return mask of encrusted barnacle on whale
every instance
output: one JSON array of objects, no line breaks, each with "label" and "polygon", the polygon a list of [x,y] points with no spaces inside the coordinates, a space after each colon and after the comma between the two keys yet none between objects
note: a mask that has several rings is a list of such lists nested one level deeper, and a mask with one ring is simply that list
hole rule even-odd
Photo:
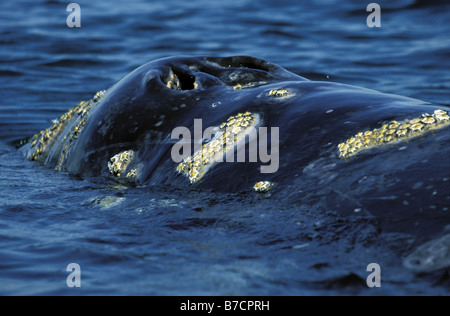
[{"label": "encrusted barnacle on whale", "polygon": [[[103,98],[105,91],[101,91],[96,93],[92,100],[79,102],[76,106],[61,116],[58,120],[54,120],[52,126],[33,136],[30,140],[31,146],[31,150],[28,158],[33,161],[40,161],[45,162],[52,147],[59,141],[59,144],[62,149],[60,153],[57,165],[54,170],[59,171],[64,161],[67,152],[72,144],[80,135],[85,125],[92,106]],[[59,139],[63,132],[65,132],[64,138]]]},{"label": "encrusted barnacle on whale", "polygon": [[425,113],[420,118],[408,119],[400,122],[394,121],[384,124],[379,128],[358,133],[344,142],[343,142],[338,145],[339,157],[345,159],[356,155],[361,151],[386,144],[391,144],[402,141],[421,136],[432,130],[439,129],[450,125],[450,117],[448,112],[444,110],[438,109],[433,114]]},{"label": "encrusted barnacle on whale", "polygon": [[221,160],[227,152],[234,149],[235,145],[246,136],[248,130],[256,126],[258,121],[258,115],[249,112],[245,112],[229,117],[228,120],[220,125],[220,132],[209,142],[203,145],[201,150],[186,158],[178,165],[176,169],[178,173],[185,175],[189,179],[190,183],[195,183],[199,181],[217,160]]}]

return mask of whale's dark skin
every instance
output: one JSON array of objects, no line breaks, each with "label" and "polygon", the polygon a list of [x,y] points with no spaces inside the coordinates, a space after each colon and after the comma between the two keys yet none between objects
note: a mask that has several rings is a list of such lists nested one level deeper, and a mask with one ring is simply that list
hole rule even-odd
[{"label": "whale's dark skin", "polygon": [[[135,183],[149,185],[171,185],[176,187],[233,192],[250,191],[257,181],[272,181],[275,185],[270,194],[271,199],[327,209],[354,216],[371,214],[379,218],[384,230],[411,233],[424,239],[442,232],[450,222],[450,134],[448,126],[426,133],[419,137],[370,149],[348,159],[340,159],[337,146],[357,133],[372,130],[389,121],[411,119],[436,110],[447,108],[418,100],[338,83],[310,81],[271,63],[252,57],[239,56],[224,58],[200,57],[177,57],[158,60],[144,65],[132,72],[107,91],[102,99],[92,105],[81,133],[70,144],[59,170],[84,177],[111,176],[108,164],[112,156],[126,150],[133,150],[139,171]],[[218,126],[231,116],[247,111],[258,114],[261,120],[260,126],[280,128],[279,169],[276,173],[264,174],[260,172],[261,163],[219,163],[212,167],[201,180],[193,184],[184,176],[176,172],[177,164],[171,158],[171,148],[178,141],[171,139],[171,133],[177,126],[184,126],[193,131],[194,119],[203,119],[203,127]],[[57,140],[52,147],[47,148],[45,158],[35,159],[52,168],[57,167],[64,141]],[[284,89],[292,94],[288,97],[272,97],[270,91]],[[25,149],[29,158],[33,150],[28,144]],[[173,78],[173,74],[179,79],[172,84],[168,84]]]}]

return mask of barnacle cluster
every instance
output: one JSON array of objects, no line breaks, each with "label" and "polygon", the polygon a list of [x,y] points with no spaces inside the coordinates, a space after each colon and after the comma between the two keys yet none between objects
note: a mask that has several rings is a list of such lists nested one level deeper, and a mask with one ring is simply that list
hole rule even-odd
[{"label": "barnacle cluster", "polygon": [[244,85],[239,83],[234,86],[233,85],[233,90],[240,90],[253,87],[255,86],[254,83],[249,82],[249,83],[244,84]]},{"label": "barnacle cluster", "polygon": [[266,193],[270,191],[273,187],[274,185],[275,184],[269,181],[260,181],[262,182],[257,182],[254,186],[254,191],[260,193]]},{"label": "barnacle cluster", "polygon": [[[128,166],[129,166],[132,161],[134,157],[134,151],[132,150],[127,150],[113,156],[108,163],[108,167],[111,174],[117,177],[121,177],[126,171]],[[137,169],[133,169],[128,172],[126,176],[128,178],[135,178],[137,175]]]},{"label": "barnacle cluster", "polygon": [[293,94],[291,93],[285,89],[274,89],[269,91],[269,96],[277,98],[284,98],[289,97]]},{"label": "barnacle cluster", "polygon": [[166,84],[167,87],[171,89],[177,90],[181,90],[181,84],[177,76],[174,74],[172,70],[171,71],[169,77],[170,77]]},{"label": "barnacle cluster", "polygon": [[64,160],[67,151],[71,144],[80,134],[86,122],[90,110],[93,104],[101,100],[105,93],[105,91],[99,91],[90,101],[83,101],[63,115],[58,120],[54,120],[52,126],[35,135],[30,139],[32,152],[29,159],[33,161],[44,161],[47,157],[48,153],[48,149],[54,145],[58,138],[68,125],[71,128],[70,133],[66,134],[61,141],[61,146],[65,145],[62,150],[56,170],[60,170],[62,164]]},{"label": "barnacle cluster", "polygon": [[340,158],[349,158],[366,149],[382,145],[404,140],[422,135],[428,131],[441,128],[450,124],[450,117],[448,112],[443,110],[435,110],[433,114],[425,113],[421,117],[399,122],[395,121],[385,124],[380,128],[359,133],[338,145],[339,155]]},{"label": "barnacle cluster", "polygon": [[136,168],[131,170],[127,173],[126,178],[131,179],[133,180],[137,178],[138,174],[138,169]]},{"label": "barnacle cluster", "polygon": [[200,180],[214,163],[221,160],[225,153],[230,150],[246,135],[249,129],[257,124],[258,116],[249,112],[244,113],[239,113],[235,116],[231,116],[228,120],[220,125],[220,130],[210,142],[202,145],[202,149],[197,152],[192,156],[186,158],[176,167],[177,173],[187,176],[192,184]]}]

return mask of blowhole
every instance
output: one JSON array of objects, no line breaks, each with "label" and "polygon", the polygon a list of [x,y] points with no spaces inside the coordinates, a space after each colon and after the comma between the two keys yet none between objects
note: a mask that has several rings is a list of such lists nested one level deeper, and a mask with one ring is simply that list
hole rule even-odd
[{"label": "blowhole", "polygon": [[166,81],[165,83],[168,88],[175,90],[181,91],[188,90],[192,90],[197,88],[197,84],[196,81],[195,76],[192,75],[175,69],[171,69],[169,76]]}]

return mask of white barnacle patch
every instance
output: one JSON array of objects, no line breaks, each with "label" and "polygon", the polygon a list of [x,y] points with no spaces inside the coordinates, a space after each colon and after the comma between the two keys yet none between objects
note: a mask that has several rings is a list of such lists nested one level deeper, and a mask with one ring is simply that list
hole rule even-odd
[{"label": "white barnacle patch", "polygon": [[420,123],[416,123],[412,125],[411,125],[410,129],[413,131],[419,131],[423,129],[424,125]]},{"label": "white barnacle patch", "polygon": [[339,157],[345,159],[355,155],[359,152],[366,149],[374,147],[397,142],[420,136],[429,131],[442,128],[450,125],[450,119],[449,112],[444,110],[435,110],[433,114],[426,113],[417,118],[401,122],[393,121],[382,125],[382,127],[371,131],[360,132],[337,146],[338,147]]},{"label": "white barnacle patch", "polygon": [[104,96],[106,92],[106,90],[101,91],[97,92],[93,99],[94,102],[97,102],[101,100]]},{"label": "white barnacle patch", "polygon": [[[80,102],[74,107],[57,119],[52,120],[52,126],[44,130],[37,134],[30,140],[32,152],[30,154],[29,159],[33,161],[39,161],[44,162],[52,149],[53,145],[61,146],[62,150],[59,155],[59,159],[55,170],[61,170],[64,161],[71,144],[76,140],[81,133],[87,121],[87,117],[93,104],[101,100],[105,96],[105,91],[99,91],[91,100]],[[62,141],[63,142],[57,144],[57,140],[63,132],[67,132]]]},{"label": "white barnacle patch", "polygon": [[433,117],[429,116],[425,116],[421,121],[422,123],[427,124],[431,124],[435,123],[435,119]]},{"label": "white barnacle patch", "polygon": [[203,144],[202,148],[191,156],[184,159],[176,168],[177,173],[181,174],[186,176],[192,184],[200,181],[210,168],[217,162],[221,162],[228,151],[234,150],[236,144],[237,144],[242,140],[244,140],[250,129],[258,124],[258,115],[248,112],[244,113],[238,113],[237,115],[229,117],[227,121],[219,125],[220,127],[217,128],[218,132],[210,142]]},{"label": "white barnacle patch", "polygon": [[262,181],[256,183],[253,188],[255,192],[260,193],[266,193],[270,191],[273,187],[274,185],[275,184],[269,181]]},{"label": "white barnacle patch", "polygon": [[233,88],[233,90],[241,90],[242,89],[242,85],[238,83],[239,84],[236,84]]},{"label": "white barnacle patch", "polygon": [[233,85],[233,90],[237,91],[238,90],[246,89],[247,88],[251,88],[255,86],[255,84],[250,82],[250,83],[243,84],[239,83],[237,83],[234,87]]},{"label": "white barnacle patch", "polygon": [[448,121],[450,120],[450,116],[449,116],[448,112],[441,110],[435,110],[433,114],[433,117],[439,122],[443,122]]},{"label": "white barnacle patch", "polygon": [[133,169],[131,170],[127,173],[126,178],[133,180],[137,178],[138,174],[138,169]]},{"label": "white barnacle patch", "polygon": [[[117,177],[121,177],[122,174],[124,174],[127,168],[132,161],[134,157],[134,151],[130,150],[127,150],[113,156],[108,163],[108,168],[111,174]],[[137,169],[130,170],[126,177],[129,178],[135,178],[137,175]]]},{"label": "white barnacle patch", "polygon": [[292,93],[288,91],[285,89],[274,89],[269,91],[269,95],[270,97],[281,98],[286,98],[292,96]]},{"label": "white barnacle patch", "polygon": [[178,78],[172,70],[170,70],[169,78],[166,83],[166,86],[171,89],[177,90],[181,90],[181,84]]}]

